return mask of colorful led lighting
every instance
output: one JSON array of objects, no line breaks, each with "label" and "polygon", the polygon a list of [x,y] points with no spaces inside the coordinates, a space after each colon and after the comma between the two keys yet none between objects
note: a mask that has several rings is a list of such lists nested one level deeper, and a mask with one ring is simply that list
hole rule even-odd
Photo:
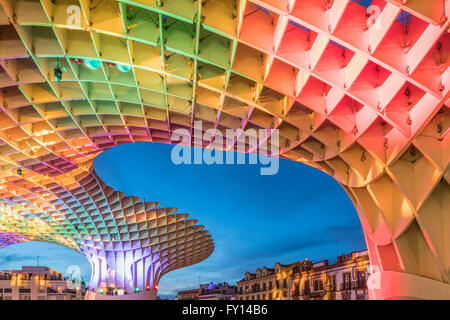
[{"label": "colorful led lighting", "polygon": [[92,59],[84,59],[84,65],[88,68],[92,70],[98,70],[100,68],[101,64],[102,63],[98,60]]},{"label": "colorful led lighting", "polygon": [[132,69],[131,66],[122,64],[117,64],[118,71],[119,69],[122,72],[126,73],[130,71]]},{"label": "colorful led lighting", "polygon": [[[156,16],[163,25],[156,27],[152,19],[143,23],[120,18],[122,12],[138,9],[128,1],[112,6],[110,1],[100,3],[97,9],[105,16],[100,23],[84,24],[83,30],[64,25],[67,17],[64,11],[48,12],[48,6],[39,4],[28,12],[20,11],[16,0],[0,3],[1,14],[12,24],[6,26],[12,50],[2,50],[2,60],[21,67],[24,57],[29,72],[20,72],[1,94],[8,106],[2,109],[5,127],[0,155],[6,162],[0,178],[0,200],[11,205],[29,201],[30,214],[1,215],[2,232],[21,234],[24,238],[62,244],[85,254],[93,265],[93,289],[103,283],[122,286],[129,292],[157,284],[161,276],[170,271],[205,259],[214,250],[212,240],[197,226],[190,236],[202,238],[186,249],[187,260],[180,260],[161,249],[157,260],[152,260],[157,250],[171,241],[156,244],[149,225],[160,222],[152,218],[145,221],[147,229],[129,222],[129,210],[134,219],[162,210],[130,197],[124,200],[120,193],[105,186],[92,169],[92,159],[106,149],[124,143],[145,141],[172,143],[173,130],[183,126],[194,132],[194,120],[201,119],[213,128],[266,128],[269,133],[278,132],[280,137],[280,157],[310,165],[329,174],[344,188],[357,209],[365,235],[372,265],[378,266],[384,282],[408,284],[394,290],[387,286],[370,294],[375,298],[393,298],[397,295],[423,297],[450,295],[446,237],[450,232],[450,224],[445,211],[450,194],[448,175],[449,161],[449,94],[450,72],[448,55],[450,19],[446,18],[448,3],[444,1],[378,1],[380,19],[370,1],[327,0],[326,8],[321,1],[288,1],[288,7],[272,0],[250,1],[222,1],[218,11],[216,1],[169,1],[160,8],[141,3],[142,16]],[[116,63],[120,73],[103,70],[94,74],[69,69],[63,83],[57,84],[47,75],[54,67],[53,58],[67,59],[67,55],[76,55],[88,69],[99,70],[103,60]],[[51,228],[47,232],[22,222],[34,215]],[[57,130],[55,134],[38,139],[31,132],[34,127],[44,130]],[[433,281],[440,290],[407,291]],[[52,28],[51,16],[63,27],[71,30],[63,35]],[[18,177],[15,169],[22,166],[32,173]],[[43,146],[31,153],[27,139]],[[235,139],[230,139],[225,149],[236,150]],[[104,274],[108,266],[116,271],[115,277]],[[7,74],[14,74],[16,69],[7,67]],[[24,30],[37,26],[31,35]],[[118,61],[131,61],[129,66]]]}]

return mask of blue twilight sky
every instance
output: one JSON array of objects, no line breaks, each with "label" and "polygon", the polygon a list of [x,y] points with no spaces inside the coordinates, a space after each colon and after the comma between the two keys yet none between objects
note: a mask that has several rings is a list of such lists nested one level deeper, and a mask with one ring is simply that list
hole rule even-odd
[{"label": "blue twilight sky", "polygon": [[[275,262],[289,263],[308,258],[312,261],[327,258],[333,261],[338,254],[365,249],[365,244],[359,220],[351,202],[343,189],[332,178],[318,170],[302,164],[280,159],[278,174],[271,176],[260,176],[261,165],[174,165],[170,159],[173,146],[163,144],[138,143],[117,146],[99,155],[93,164],[99,176],[110,186],[127,194],[144,197],[148,201],[159,201],[164,206],[178,207],[178,212],[187,212],[212,233],[216,247],[211,257],[201,263],[171,272],[163,277],[159,284],[159,295],[172,298],[177,290],[194,287],[201,283],[223,281],[234,282],[240,280],[247,270],[253,272],[264,265],[272,268]],[[0,250],[0,270],[18,268],[22,265],[35,265],[37,255],[40,263],[62,272],[72,263],[81,267],[85,279],[89,280],[90,264],[80,255],[66,248],[44,243],[31,242],[11,246]]]}]

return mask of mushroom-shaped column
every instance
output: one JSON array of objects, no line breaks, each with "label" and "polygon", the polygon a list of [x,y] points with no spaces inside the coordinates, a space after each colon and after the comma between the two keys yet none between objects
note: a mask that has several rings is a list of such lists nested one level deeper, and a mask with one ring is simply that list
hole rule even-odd
[{"label": "mushroom-shaped column", "polygon": [[[104,238],[113,226],[106,216],[115,210],[101,203],[91,207],[98,199],[81,195],[76,177],[83,173],[83,163],[106,149],[124,143],[142,142],[179,143],[175,136],[194,145],[231,151],[242,151],[237,144],[243,132],[267,131],[262,141],[279,142],[280,149],[267,150],[265,143],[244,146],[247,153],[255,151],[307,164],[326,172],[340,183],[353,200],[363,226],[374,274],[370,297],[384,299],[403,298],[450,298],[449,146],[450,50],[450,2],[441,0],[415,1],[384,0],[366,1],[238,0],[234,1],[198,0],[161,1],[161,7],[150,1],[102,1],[93,7],[80,0],[78,10],[66,1],[11,1],[0,1],[0,39],[4,45],[0,53],[0,169],[0,197],[24,207],[27,200],[48,212],[50,240],[68,241],[79,232],[66,229],[68,233],[56,239],[61,223],[54,212],[63,211],[77,200],[57,200],[65,189],[74,189],[82,208],[73,212],[84,220],[98,213],[106,225],[88,229],[114,249],[99,248],[99,258],[94,262],[100,270],[118,259],[109,252],[122,252],[115,241]],[[154,251],[150,244],[149,251],[123,255],[124,268],[134,270],[133,263],[143,255],[154,261]],[[238,135],[225,139],[220,147],[218,130],[225,136],[227,129],[235,129]],[[205,129],[204,141],[195,138]],[[196,128],[195,122],[201,120],[203,130]],[[92,241],[82,232],[81,241]]]},{"label": "mushroom-shaped column", "polygon": [[44,241],[59,244],[78,251],[86,257],[92,266],[92,272],[86,299],[155,299],[160,278],[170,271],[197,263],[211,255],[214,249],[214,244],[210,234],[202,225],[198,225],[196,220],[187,219],[188,215],[177,213],[175,208],[161,208],[157,202],[142,201],[137,197],[127,196],[105,185],[91,168],[91,171],[82,170],[74,176],[76,183],[69,186],[54,184],[47,191],[55,197],[38,205],[15,198],[4,199],[0,213],[0,247],[27,241]]}]

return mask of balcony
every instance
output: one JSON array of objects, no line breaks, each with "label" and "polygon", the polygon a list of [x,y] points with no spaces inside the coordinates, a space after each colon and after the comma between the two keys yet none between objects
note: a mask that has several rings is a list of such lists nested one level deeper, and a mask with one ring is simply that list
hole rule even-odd
[{"label": "balcony", "polygon": [[65,289],[61,292],[67,294],[71,294],[75,295],[77,294],[77,290],[73,289]]},{"label": "balcony", "polygon": [[365,279],[363,279],[361,280],[341,283],[341,291],[343,291],[355,289],[365,289],[367,288],[367,284]]},{"label": "balcony", "polygon": [[309,289],[302,289],[301,294],[304,296],[309,296],[311,294],[311,290]]},{"label": "balcony", "polygon": [[329,285],[327,288],[328,291],[333,292],[337,291],[337,289],[336,285]]},{"label": "balcony", "polygon": [[31,293],[31,289],[29,288],[19,288],[19,293]]},{"label": "balcony", "polygon": [[367,284],[365,279],[360,280],[356,281],[355,281],[352,283],[353,289],[365,289],[367,288]]},{"label": "balcony", "polygon": [[323,288],[315,290],[314,290],[308,295],[311,297],[321,297],[325,295],[327,291]]},{"label": "balcony", "polygon": [[352,295],[351,291],[345,291],[343,292],[342,293],[342,300],[351,300],[352,296]]},{"label": "balcony", "polygon": [[341,283],[340,287],[341,291],[351,290],[352,288],[352,283],[350,282],[345,282]]}]

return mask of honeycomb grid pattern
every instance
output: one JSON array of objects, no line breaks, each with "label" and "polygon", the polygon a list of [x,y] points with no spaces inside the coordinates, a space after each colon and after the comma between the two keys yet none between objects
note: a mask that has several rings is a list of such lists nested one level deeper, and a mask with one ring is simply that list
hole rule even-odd
[{"label": "honeycomb grid pattern", "polygon": [[[79,185],[75,188],[65,188],[58,184],[47,186],[45,193],[54,196],[44,204],[37,206],[32,202],[14,198],[7,198],[10,210],[6,210],[3,202],[4,213],[0,217],[0,247],[26,241],[44,241],[63,245],[82,253],[92,265],[90,290],[101,287],[122,287],[131,292],[136,288],[142,290],[155,288],[161,276],[172,270],[200,262],[213,253],[214,245],[211,236],[197,220],[187,219],[188,214],[175,213],[177,208],[161,208],[159,203],[142,201],[139,197],[128,196],[105,185],[92,169],[75,177]],[[147,264],[145,274],[132,274],[131,267],[144,262]],[[118,259],[129,260],[119,264],[124,270],[117,271]],[[18,209],[15,201],[23,204]],[[98,261],[104,261],[101,267]]]},{"label": "honeycomb grid pattern", "polygon": [[[92,169],[92,160],[101,152],[119,144],[148,141],[170,143],[173,130],[184,128],[194,134],[194,121],[201,120],[204,129],[267,129],[268,141],[274,129],[279,129],[281,151],[273,155],[310,165],[327,173],[339,182],[353,201],[362,224],[372,264],[383,270],[433,279],[448,288],[450,277],[450,233],[449,112],[449,1],[391,0],[356,1],[344,0],[237,0],[146,0],[136,1],[88,0],[23,1],[2,0],[0,15],[0,82],[1,92],[0,135],[0,198],[22,207],[36,206],[40,216],[70,246],[76,232],[66,226],[95,211],[101,215],[111,215],[119,204],[98,192],[108,193]],[[80,6],[80,26],[69,25],[67,8],[72,5]],[[100,61],[100,67],[93,71],[77,63],[77,59]],[[58,63],[65,68],[61,81],[55,79],[53,72]],[[226,141],[225,150],[237,150],[235,140]],[[379,9],[377,16],[368,12],[367,3]],[[114,65],[131,66],[130,72],[121,72]],[[68,207],[75,208],[72,221],[66,218]],[[215,147],[213,136],[202,147]],[[114,246],[114,241],[106,240],[104,249]],[[16,173],[19,168],[24,172],[19,178]],[[247,152],[256,151],[247,145]],[[135,203],[132,196],[126,203]]]}]

